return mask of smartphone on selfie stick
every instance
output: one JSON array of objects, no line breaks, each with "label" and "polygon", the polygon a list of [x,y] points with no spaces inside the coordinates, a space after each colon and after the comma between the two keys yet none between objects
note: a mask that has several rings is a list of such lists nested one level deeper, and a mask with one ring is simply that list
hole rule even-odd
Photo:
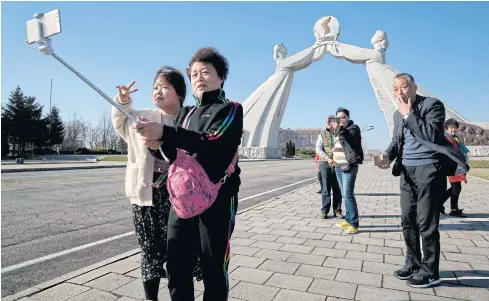
[{"label": "smartphone on selfie stick", "polygon": [[[136,124],[140,122],[127,112],[124,109],[121,105],[115,102],[107,95],[58,56],[54,52],[53,50],[50,37],[58,34],[62,31],[61,27],[60,12],[58,9],[45,13],[38,13],[30,20],[26,22],[27,28],[27,38],[26,43],[31,44],[38,43],[38,51],[46,55],[49,55],[53,57],[71,71],[92,88],[106,100],[117,109]],[[169,159],[165,155],[161,147],[158,148],[165,161],[169,162]]]}]

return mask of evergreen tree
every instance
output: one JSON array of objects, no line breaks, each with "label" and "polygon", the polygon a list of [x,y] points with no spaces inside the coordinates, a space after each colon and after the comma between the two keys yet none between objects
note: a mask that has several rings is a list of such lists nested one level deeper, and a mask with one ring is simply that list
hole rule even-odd
[{"label": "evergreen tree", "polygon": [[9,141],[13,144],[12,152],[14,153],[17,145],[19,155],[24,157],[26,144],[31,143],[39,145],[45,144],[47,129],[45,120],[42,117],[42,111],[43,107],[37,103],[35,97],[29,96],[25,96],[18,85],[15,90],[11,92],[8,102],[2,109],[2,126],[9,137]]},{"label": "evergreen tree", "polygon": [[63,122],[59,114],[59,109],[55,106],[53,106],[50,112],[46,118],[47,119],[48,137],[47,141],[50,146],[62,144],[64,138],[64,134],[65,130]]},{"label": "evergreen tree", "polygon": [[292,146],[292,156],[295,156],[296,155],[296,151],[295,144],[294,142],[291,142]]}]

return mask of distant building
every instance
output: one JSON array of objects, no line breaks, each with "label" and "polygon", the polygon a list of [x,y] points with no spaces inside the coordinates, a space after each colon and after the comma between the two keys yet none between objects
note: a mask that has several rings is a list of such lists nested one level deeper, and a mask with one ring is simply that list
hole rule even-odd
[{"label": "distant building", "polygon": [[291,128],[286,129],[280,128],[278,135],[278,147],[284,148],[287,142],[287,141],[291,140],[295,145],[296,149],[303,148],[315,148],[315,144],[321,129],[318,128],[314,129],[289,129]]}]

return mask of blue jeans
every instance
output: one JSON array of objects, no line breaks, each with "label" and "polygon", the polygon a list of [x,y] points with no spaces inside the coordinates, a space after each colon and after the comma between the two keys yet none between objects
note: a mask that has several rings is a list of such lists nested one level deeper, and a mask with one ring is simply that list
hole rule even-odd
[{"label": "blue jeans", "polygon": [[354,193],[354,189],[357,175],[358,171],[358,165],[352,165],[349,171],[344,172],[340,169],[336,167],[336,174],[337,178],[341,191],[342,195],[342,199],[344,203],[346,208],[345,221],[355,228],[359,228],[359,222],[358,209]]}]

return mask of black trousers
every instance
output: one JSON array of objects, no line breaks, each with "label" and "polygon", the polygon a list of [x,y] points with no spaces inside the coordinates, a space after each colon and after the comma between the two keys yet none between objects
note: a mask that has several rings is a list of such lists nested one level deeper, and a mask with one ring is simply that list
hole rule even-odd
[{"label": "black trousers", "polygon": [[459,198],[462,188],[462,183],[460,182],[451,182],[451,187],[446,191],[445,195],[445,199],[443,201],[443,205],[450,197],[451,203],[450,201],[452,210],[459,209],[458,204]]},{"label": "black trousers", "polygon": [[327,214],[329,213],[331,206],[331,189],[333,196],[333,211],[336,215],[336,213],[341,213],[342,211],[341,207],[342,203],[342,196],[341,192],[336,175],[335,170],[330,166],[328,162],[320,162],[320,170],[322,182],[322,206],[321,210]]},{"label": "black trousers", "polygon": [[233,195],[224,193],[219,195],[214,204],[201,215],[190,219],[183,219],[178,217],[172,207],[170,213],[168,227],[168,257],[167,261],[168,287],[172,301],[194,301],[194,290],[192,272],[198,252],[200,249],[203,268],[203,280],[205,288],[203,301],[223,301],[227,300],[229,290],[228,273],[228,268],[230,256],[230,241],[234,226],[238,203],[237,194]]},{"label": "black trousers", "polygon": [[[405,267],[419,270],[419,275],[439,279],[440,243],[440,235],[438,230],[440,214],[440,206],[443,201],[446,188],[446,177],[442,174],[440,163],[435,163],[418,166],[403,166],[402,169],[400,182],[401,198],[401,221],[406,248],[406,254]],[[421,236],[423,251],[423,258],[421,258],[420,237]]]}]

